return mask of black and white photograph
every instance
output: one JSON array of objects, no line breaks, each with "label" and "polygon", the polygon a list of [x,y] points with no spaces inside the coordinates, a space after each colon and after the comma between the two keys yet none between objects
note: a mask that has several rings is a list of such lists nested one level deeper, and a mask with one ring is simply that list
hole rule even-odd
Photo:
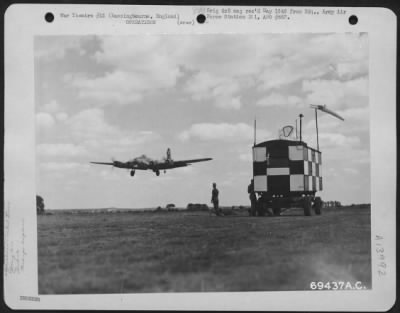
[{"label": "black and white photograph", "polygon": [[167,292],[249,291],[307,290],[323,285],[339,288],[339,281],[361,290],[371,288],[368,58],[368,34],[311,34],[307,34],[80,36],[39,36],[35,38],[36,164],[37,177],[39,294]]},{"label": "black and white photograph", "polygon": [[[21,41],[6,44],[5,174],[5,273],[8,298],[24,307],[59,308],[77,308],[88,298],[88,308],[95,308],[96,298],[108,308],[150,308],[221,309],[225,308],[290,309],[302,297],[305,309],[325,309],[389,308],[394,278],[395,174],[391,174],[395,158],[395,123],[391,116],[395,106],[392,37],[379,36],[380,32],[367,17],[375,16],[379,20],[391,14],[383,10],[373,11],[311,8],[189,7],[129,7],[62,6],[52,10],[37,5],[30,18],[41,16],[42,22],[31,29],[21,27]],[[15,287],[23,281],[28,285],[17,296]],[[380,40],[388,46],[380,55],[376,43]],[[264,30],[256,23],[274,23],[274,28]],[[24,10],[17,8],[8,13],[7,26],[13,15]],[[24,47],[31,47],[23,60]],[[344,16],[345,26],[337,22]],[[380,300],[371,305],[373,297]],[[283,298],[286,306],[279,306]]]}]

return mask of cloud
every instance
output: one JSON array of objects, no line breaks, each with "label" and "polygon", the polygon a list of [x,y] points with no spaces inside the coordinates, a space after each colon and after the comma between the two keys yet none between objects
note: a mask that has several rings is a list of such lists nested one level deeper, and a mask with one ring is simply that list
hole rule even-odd
[{"label": "cloud", "polygon": [[110,166],[104,166],[103,168],[95,167],[94,168],[94,173],[99,176],[103,179],[105,179],[108,181],[112,180],[115,181],[120,181],[124,177],[123,173],[120,172],[122,171],[115,170]]},{"label": "cloud", "polygon": [[186,84],[185,90],[194,101],[207,100],[212,100],[217,107],[224,108],[239,109],[241,106],[241,102],[239,97],[234,95],[240,91],[240,84],[232,79],[228,79],[215,76],[209,73],[201,71],[188,80]]},{"label": "cloud", "polygon": [[360,149],[358,150],[353,150],[349,158],[350,159],[352,163],[360,165],[369,165],[370,163],[370,151],[368,150],[364,150]]},{"label": "cloud", "polygon": [[351,107],[341,111],[338,111],[338,115],[339,113],[345,120],[346,121],[359,121],[357,122],[363,121],[368,123],[369,125],[369,108],[367,107],[363,107],[355,108]]},{"label": "cloud", "polygon": [[104,36],[99,38],[101,47],[100,51],[97,51],[94,57],[98,63],[109,65],[114,67],[115,69],[124,70],[131,73],[137,73],[137,77],[141,77],[146,81],[153,80],[159,86],[172,86],[180,74],[180,70],[177,64],[177,60],[180,49],[177,49],[177,44],[181,49],[180,39],[183,37],[175,37],[162,35],[158,36],[154,35],[141,36]]},{"label": "cloud", "polygon": [[78,163],[74,162],[44,162],[39,165],[42,169],[49,171],[60,171],[77,170],[81,170],[86,171],[89,169],[89,165],[87,164]]},{"label": "cloud", "polygon": [[[213,47],[213,59],[206,54],[202,56],[189,49],[180,59],[186,61],[191,70],[200,72],[197,77],[188,81],[188,90],[193,92],[193,97],[196,99],[200,90],[210,98],[216,95],[210,95],[211,91],[222,81],[232,79],[238,83],[238,95],[249,87],[244,82],[251,78],[255,80],[255,84],[260,91],[270,91],[286,87],[298,81],[318,79],[328,74],[339,78],[347,77],[350,70],[358,71],[353,76],[365,74],[368,67],[366,36],[361,36],[349,34],[298,35],[288,34],[286,35],[271,35],[247,36],[239,39],[235,36],[214,37],[215,42],[208,38],[203,41],[204,45],[208,44]],[[266,98],[264,102],[273,105],[280,104],[284,102],[293,105],[299,104],[300,98],[294,95],[279,99],[275,95],[270,98]],[[199,57],[194,60],[193,55]],[[206,87],[197,89],[197,86]],[[237,47],[239,41],[241,46]]]},{"label": "cloud", "polygon": [[[326,132],[319,132],[319,139],[320,145],[326,147],[324,148],[329,148],[333,147],[338,148],[350,147],[354,148],[360,146],[361,141],[359,136],[355,135],[351,136],[340,133],[334,132],[330,132],[324,131]],[[312,143],[316,142],[316,134],[314,133],[312,134],[307,134],[303,136],[306,142]],[[342,151],[344,150],[339,150]]]},{"label": "cloud", "polygon": [[[42,147],[37,161],[54,161],[41,166],[40,175],[59,175],[61,184],[77,177],[99,194],[98,190],[107,190],[107,184],[97,187],[102,170],[107,178],[111,171],[121,184],[121,195],[116,201],[138,205],[151,203],[146,190],[132,194],[126,184],[129,174],[106,167],[92,165],[88,175],[77,175],[79,161],[85,164],[91,161],[109,161],[112,157],[124,161],[142,153],[161,155],[160,145],[170,146],[182,156],[175,136],[177,131],[186,152],[193,145],[199,145],[200,154],[213,157],[214,161],[204,165],[204,169],[211,172],[211,177],[203,171],[201,165],[194,166],[199,183],[215,180],[221,182],[226,178],[226,173],[251,173],[251,145],[253,141],[253,126],[246,124],[254,115],[254,105],[266,106],[268,113],[262,123],[274,133],[280,119],[288,116],[281,110],[268,110],[270,107],[295,108],[319,101],[345,117],[345,123],[323,113],[319,114],[320,143],[326,168],[334,168],[339,178],[345,174],[344,168],[356,167],[359,172],[349,184],[361,180],[368,181],[368,134],[365,121],[368,115],[368,44],[366,35],[337,33],[333,34],[266,34],[252,35],[244,34],[166,35],[102,36],[85,46],[83,37],[75,44],[63,36],[55,40],[51,35],[44,39],[55,43],[39,45],[38,70],[43,71],[38,86],[47,83],[48,89],[37,87],[42,94],[37,98],[50,102],[42,104],[39,100],[37,111],[43,114],[39,119],[46,129],[38,142],[45,144],[58,143],[57,147]],[[52,180],[43,179],[41,185],[57,197],[60,205],[71,203],[103,204],[105,195],[97,199],[76,193],[76,197],[63,197],[52,184]],[[304,113],[304,135],[315,134],[314,112],[309,108]],[[240,201],[240,192],[226,188],[227,201]],[[166,179],[179,176],[190,168],[168,172]],[[267,139],[272,134],[258,129],[258,137]],[[154,175],[146,175],[155,182],[161,178]],[[316,145],[315,137],[309,136],[314,141],[306,141],[312,146]],[[88,154],[81,154],[78,147],[84,147]],[[165,183],[158,191],[172,187]],[[169,106],[159,110],[161,102]],[[158,188],[158,182],[149,189]],[[140,180],[139,188],[146,180]],[[53,169],[50,174],[45,168]]]},{"label": "cloud", "polygon": [[[61,107],[61,105],[55,100],[51,100],[53,101],[48,102],[43,105],[38,105],[38,109],[43,116],[39,117],[42,119],[46,119],[48,124],[54,125],[54,123],[48,121],[53,120],[53,122],[58,121],[64,121],[68,118],[68,114],[64,112],[62,112]],[[42,123],[46,124],[46,120]],[[44,115],[41,113],[45,113],[45,115]]]},{"label": "cloud", "polygon": [[37,152],[39,156],[46,157],[54,157],[58,156],[71,157],[79,156],[87,154],[87,152],[85,148],[81,146],[78,146],[74,144],[69,144],[71,143],[65,144],[66,143],[62,144],[39,144],[36,149]]},{"label": "cloud", "polygon": [[340,78],[345,78],[348,80],[356,77],[360,75],[366,75],[368,72],[368,65],[363,62],[347,62],[345,63],[338,63],[336,69],[337,73]]},{"label": "cloud", "polygon": [[344,109],[347,107],[363,107],[368,106],[368,80],[364,77],[348,81],[330,80],[305,80],[303,83],[303,91],[308,93],[306,101],[311,104],[324,104],[333,109]]},{"label": "cloud", "polygon": [[43,112],[40,112],[36,114],[36,124],[39,128],[46,129],[52,128],[55,124],[55,121],[51,114]]},{"label": "cloud", "polygon": [[[205,100],[220,108],[236,110],[242,108],[241,94],[254,86],[261,92],[269,92],[303,80],[312,81],[330,75],[339,80],[356,78],[368,73],[368,40],[366,35],[352,34],[262,34],[253,36],[243,35],[198,35],[194,36],[178,35],[114,36],[97,37],[100,47],[91,58],[99,64],[107,67],[107,71],[96,75],[73,75],[67,82],[77,90],[80,98],[98,105],[129,104],[140,101],[149,94],[162,90],[178,88],[178,79],[185,76],[184,89],[189,97],[195,101]],[[291,105],[296,105],[299,101],[297,95],[283,99]],[[203,52],[212,47],[212,54]],[[264,104],[274,99],[266,98]],[[76,43],[71,43],[70,47],[75,47]]]},{"label": "cloud", "polygon": [[[241,141],[252,140],[254,135],[254,131],[253,127],[247,124],[243,123],[230,124],[228,123],[200,123],[196,124],[193,124],[189,129],[184,131],[179,134],[179,140],[186,141],[193,138],[205,141]],[[269,132],[261,130],[257,130],[260,135],[266,137],[270,135]]]},{"label": "cloud", "polygon": [[354,168],[351,168],[347,167],[342,170],[345,170],[343,171],[352,175],[356,175],[360,172],[356,169]]},{"label": "cloud", "polygon": [[[293,107],[301,104],[300,95],[294,95],[284,96],[281,91],[280,95],[276,91],[287,87],[292,84],[306,80],[310,81],[324,77],[328,75],[339,80],[347,80],[368,74],[368,39],[366,35],[352,34],[307,34],[301,35],[297,34],[275,35],[269,35],[249,36],[243,37],[238,40],[238,36],[216,36],[205,39],[202,44],[213,47],[213,59],[206,54],[201,55],[189,49],[180,59],[186,61],[191,70],[200,72],[197,77],[187,82],[188,90],[192,92],[195,99],[200,97],[197,93],[201,92],[211,98],[217,95],[212,95],[212,91],[221,81],[232,80],[237,84],[235,92],[238,96],[249,87],[245,82],[253,80],[259,91],[273,92],[258,104],[268,106],[285,104]],[[205,88],[197,88],[198,85]],[[239,41],[241,45],[237,47]]]},{"label": "cloud", "polygon": [[138,102],[138,101],[142,100],[142,92],[151,89],[151,82],[146,82],[144,78],[132,73],[121,71],[113,71],[115,72],[106,73],[104,76],[92,78],[82,74],[74,75],[67,75],[64,80],[70,84],[70,85],[78,89],[78,97],[84,100],[88,100],[98,105],[120,105]]},{"label": "cloud", "polygon": [[94,58],[98,64],[109,66],[111,69],[102,75],[94,77],[82,74],[78,75],[67,75],[66,80],[69,84],[77,89],[80,98],[91,101],[99,105],[107,105],[120,104],[124,105],[140,101],[146,93],[158,90],[166,89],[174,87],[178,78],[182,75],[181,69],[176,59],[176,46],[171,45],[169,41],[161,40],[162,36],[161,37],[149,35],[137,37],[135,36],[128,37],[122,36],[105,36],[100,38],[101,49],[95,53]]},{"label": "cloud", "polygon": [[45,105],[39,106],[39,107],[41,111],[49,113],[55,113],[59,111],[60,107],[59,103],[55,100],[53,100],[49,102],[44,104]]},{"label": "cloud", "polygon": [[301,98],[297,96],[289,95],[288,96],[278,93],[274,92],[269,95],[257,101],[256,105],[258,106],[269,107],[275,106],[292,107],[298,107],[302,106],[303,102]]},{"label": "cloud", "polygon": [[248,162],[252,162],[253,160],[252,152],[250,151],[251,152],[239,154],[239,159],[242,161]]},{"label": "cloud", "polygon": [[[312,35],[306,34],[302,36],[291,34],[274,39],[270,44],[276,44],[279,50],[265,56],[267,61],[264,69],[260,77],[260,88],[264,90],[281,87],[305,79],[312,80],[328,74],[342,78],[350,76],[348,70],[357,70],[357,73],[351,73],[355,76],[364,75],[368,72],[368,47],[367,36],[356,34],[326,34]],[[337,64],[341,65],[337,71]]]},{"label": "cloud", "polygon": [[48,37],[42,36],[36,36],[34,42],[35,48],[34,50],[35,58],[40,59],[45,61],[49,61],[58,60],[64,58],[67,51],[75,51],[82,55],[85,52],[82,48],[82,43],[86,36],[79,37],[77,36],[52,36],[51,40],[48,40]]},{"label": "cloud", "polygon": [[[322,111],[318,111],[318,128],[321,133],[326,132],[332,132],[338,129],[343,130],[343,126],[344,127],[348,126],[347,120],[344,122],[326,113],[320,112]],[[314,116],[312,113],[307,115],[309,116],[308,120],[305,124],[303,119],[303,130],[307,132],[315,132],[316,128],[316,125]],[[311,110],[308,112],[312,112]],[[339,113],[339,111],[336,112]]]},{"label": "cloud", "polygon": [[193,175],[197,173],[198,172],[197,168],[199,167],[191,166],[186,166],[188,167],[184,167],[176,168],[171,171],[167,171],[168,174],[173,177],[177,176],[186,175]]},{"label": "cloud", "polygon": [[115,137],[119,132],[116,127],[109,124],[105,121],[104,111],[100,109],[95,108],[93,109],[88,109],[81,111],[75,115],[70,118],[67,123],[73,135],[76,137],[84,139],[90,139],[102,137],[106,138],[111,137]]},{"label": "cloud", "polygon": [[66,121],[68,118],[68,114],[64,112],[59,112],[61,113],[56,113],[56,115],[55,115],[57,120],[62,121]]},{"label": "cloud", "polygon": [[112,154],[126,153],[136,146],[150,142],[156,142],[160,139],[160,135],[153,131],[144,130],[142,131],[123,130],[118,127],[111,124],[106,120],[104,110],[97,108],[82,110],[69,118],[65,123],[74,141],[79,142],[89,150],[92,154],[96,154],[100,151],[111,151]]}]

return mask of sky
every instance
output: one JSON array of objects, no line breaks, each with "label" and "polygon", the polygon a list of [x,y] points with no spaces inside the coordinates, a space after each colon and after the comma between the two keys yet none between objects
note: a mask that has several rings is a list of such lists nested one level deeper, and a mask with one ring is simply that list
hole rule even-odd
[{"label": "sky", "polygon": [[[323,104],[344,117],[344,122],[322,112],[318,116],[320,149],[322,153],[323,190],[320,194],[323,200],[337,200],[345,204],[370,202],[370,166],[368,74],[368,35],[364,33],[304,34],[253,34],[144,35],[126,36],[41,36],[35,38],[36,177],[37,191],[45,200],[46,209],[125,207],[136,208],[164,206],[169,203],[184,207],[189,203],[211,203],[211,184],[216,181],[220,194],[220,206],[249,205],[247,186],[252,176],[253,122],[257,118],[257,142],[277,139],[280,127],[294,125],[299,113],[303,114],[303,139],[309,146],[316,148],[315,116],[309,104]],[[131,177],[128,170],[90,164],[90,160],[108,162],[112,159],[126,161],[143,154],[158,159],[163,158],[169,146],[174,160],[210,157],[214,160],[161,173],[158,178],[152,171],[136,171],[135,177]]]}]

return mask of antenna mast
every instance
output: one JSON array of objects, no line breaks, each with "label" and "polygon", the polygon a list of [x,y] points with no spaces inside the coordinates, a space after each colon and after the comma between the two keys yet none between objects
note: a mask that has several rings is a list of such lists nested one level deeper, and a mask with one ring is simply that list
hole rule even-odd
[{"label": "antenna mast", "polygon": [[301,114],[299,115],[300,121],[300,143],[302,140],[302,122],[303,114]]},{"label": "antenna mast", "polygon": [[327,108],[326,105],[316,105],[310,104],[310,107],[314,109],[315,111],[315,119],[317,143],[317,149],[319,152],[319,142],[318,123],[318,115],[317,110],[320,110],[333,116],[343,121],[344,121],[344,119],[343,117]]},{"label": "antenna mast", "polygon": [[317,149],[319,152],[319,142],[318,127],[318,121],[317,112],[317,108],[315,108],[315,117],[316,127],[317,143]]},{"label": "antenna mast", "polygon": [[254,120],[254,144],[253,144],[255,147],[256,143],[256,117]]}]

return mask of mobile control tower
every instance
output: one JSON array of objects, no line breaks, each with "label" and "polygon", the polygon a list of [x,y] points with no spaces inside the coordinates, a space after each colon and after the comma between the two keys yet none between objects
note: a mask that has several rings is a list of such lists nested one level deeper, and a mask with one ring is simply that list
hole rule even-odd
[{"label": "mobile control tower", "polygon": [[294,207],[298,207],[303,208],[305,216],[311,216],[313,211],[320,216],[323,203],[321,198],[316,196],[317,191],[322,191],[323,186],[322,173],[322,155],[319,149],[318,126],[318,111],[321,111],[341,120],[344,120],[341,116],[327,108],[326,105],[310,105],[315,111],[316,137],[317,149],[310,148],[302,139],[302,114],[299,115],[300,121],[300,137],[297,136],[297,119],[296,122],[296,137],[291,137],[293,130],[293,126],[285,126],[280,133],[279,139],[266,141],[256,144],[256,123],[254,127],[253,164],[253,171],[254,191],[258,198],[255,205],[248,212],[253,216],[257,215],[262,216],[268,213],[275,215],[280,215],[283,209]]},{"label": "mobile control tower", "polygon": [[279,139],[262,142],[253,146],[253,168],[254,190],[258,197],[256,208],[256,212],[251,211],[250,214],[262,216],[266,214],[270,208],[274,215],[280,215],[283,208],[298,207],[303,207],[305,216],[310,216],[313,209],[317,215],[321,214],[322,202],[321,198],[315,196],[317,192],[322,190],[322,173],[321,169],[322,161],[321,152],[307,146],[305,142],[293,140],[285,140]]}]

